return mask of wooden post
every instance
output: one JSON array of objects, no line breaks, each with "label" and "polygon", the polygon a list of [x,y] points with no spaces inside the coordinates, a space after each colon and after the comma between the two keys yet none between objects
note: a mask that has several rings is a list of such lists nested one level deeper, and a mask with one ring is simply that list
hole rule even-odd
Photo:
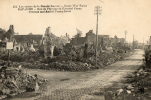
[{"label": "wooden post", "polygon": [[98,24],[100,12],[101,11],[100,6],[96,6],[95,8],[97,17],[96,22],[96,41],[95,54],[95,61],[97,67],[97,55],[98,49],[97,51],[98,47]]},{"label": "wooden post", "polygon": [[10,60],[9,62],[10,58],[10,50],[14,49],[13,48],[13,42],[7,42],[6,47],[6,48],[8,51],[8,68],[10,65]]},{"label": "wooden post", "polygon": [[7,60],[8,64],[8,68],[10,65],[10,50],[8,48],[8,62]]}]

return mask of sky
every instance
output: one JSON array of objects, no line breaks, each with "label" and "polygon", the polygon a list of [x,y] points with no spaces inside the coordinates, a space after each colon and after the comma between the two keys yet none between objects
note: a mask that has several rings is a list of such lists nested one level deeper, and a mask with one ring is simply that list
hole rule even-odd
[{"label": "sky", "polygon": [[[44,34],[47,27],[50,26],[51,28],[52,33],[53,33],[58,36],[65,35],[65,33],[68,33],[71,37],[75,35],[76,33],[76,28],[82,31],[83,35],[90,30],[96,31],[96,16],[94,13],[94,7],[98,5],[102,7],[102,11],[100,16],[99,14],[99,30],[98,34],[100,35],[102,34],[109,35],[112,37],[116,35],[120,37],[124,38],[124,33],[125,29],[128,33],[127,34],[127,41],[130,42],[133,40],[133,34],[136,41],[142,42],[147,40],[151,34],[151,12],[150,14],[151,6],[151,0],[90,0],[37,0],[0,0],[0,28],[6,29],[7,30],[11,24],[15,26],[15,32],[17,32],[20,34],[27,34],[31,33],[36,34]],[[73,11],[70,13],[44,13],[42,14],[30,13],[23,11],[24,12],[16,11],[18,10],[13,8],[14,5],[20,6],[19,5],[29,6],[27,5],[71,5],[73,4],[80,4],[87,5],[87,7],[86,7],[81,10]]]}]

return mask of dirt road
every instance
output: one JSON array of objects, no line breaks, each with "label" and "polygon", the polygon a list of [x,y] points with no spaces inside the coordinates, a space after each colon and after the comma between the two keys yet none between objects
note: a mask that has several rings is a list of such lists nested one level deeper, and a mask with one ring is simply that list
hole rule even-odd
[{"label": "dirt road", "polygon": [[[34,74],[36,73],[37,74],[42,77],[46,78],[49,82],[48,81],[47,91],[42,93],[40,96],[33,97],[27,98],[22,98],[22,100],[65,100],[88,100],[88,99],[87,95],[93,92],[102,88],[107,87],[111,85],[115,82],[119,82],[127,75],[139,68],[142,63],[143,63],[142,58],[143,60],[143,53],[145,53],[141,50],[135,50],[135,52],[129,57],[128,57],[121,61],[119,61],[109,66],[106,66],[105,68],[97,70],[84,72],[57,72],[53,71],[35,70],[27,70],[29,73]],[[18,98],[14,98],[10,100],[21,100]]]}]

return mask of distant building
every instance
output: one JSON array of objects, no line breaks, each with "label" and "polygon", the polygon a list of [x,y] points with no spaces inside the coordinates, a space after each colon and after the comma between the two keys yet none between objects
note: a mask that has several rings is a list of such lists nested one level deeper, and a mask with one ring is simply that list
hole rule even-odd
[{"label": "distant building", "polygon": [[115,34],[114,38],[110,38],[110,46],[114,48],[116,48],[120,46],[120,47],[125,45],[125,38],[118,38]]},{"label": "distant building", "polygon": [[99,35],[98,38],[99,44],[101,47],[101,48],[105,50],[106,48],[110,46],[110,40],[108,39],[110,39],[109,35]]},{"label": "distant building", "polygon": [[94,32],[93,34],[93,30],[88,30],[90,31],[86,33],[85,42],[85,43],[89,44],[93,44],[96,43],[96,36]]},{"label": "distant building", "polygon": [[[90,45],[94,45],[95,47],[96,40],[96,36],[94,32],[93,34],[93,30],[89,30],[86,34],[86,36],[84,37],[75,37],[71,39],[70,43],[75,46],[82,46],[86,44]],[[99,47],[103,48],[104,50],[108,45],[109,47],[110,42],[109,44],[110,40],[109,42],[109,35],[98,35],[98,43]]]},{"label": "distant building", "polygon": [[38,48],[40,45],[42,39],[42,35],[14,35],[14,50],[16,51],[20,51],[30,48],[32,45],[34,48]]},{"label": "distant building", "polygon": [[75,37],[77,38],[71,38],[70,44],[71,42],[71,44],[76,46],[80,46],[84,45],[86,40],[85,41],[85,37],[77,37],[79,38]]},{"label": "distant building", "polygon": [[133,40],[133,49],[138,49],[139,47],[139,43],[136,39],[134,42]]},{"label": "distant building", "polygon": [[14,35],[15,42],[25,44],[26,43],[28,45],[32,44],[37,45],[39,45],[42,38],[42,35]]}]

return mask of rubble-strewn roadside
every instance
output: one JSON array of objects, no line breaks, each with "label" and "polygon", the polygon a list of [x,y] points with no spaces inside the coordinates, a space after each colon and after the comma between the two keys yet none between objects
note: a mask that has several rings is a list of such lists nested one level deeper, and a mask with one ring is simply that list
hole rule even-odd
[{"label": "rubble-strewn roadside", "polygon": [[14,68],[16,67],[8,67],[2,66],[4,67],[0,67],[0,100],[7,97],[11,97],[19,94],[24,92],[39,91],[43,85],[47,83],[47,80],[45,79],[40,78],[35,74],[36,75],[31,75],[25,72],[21,67],[21,66]]},{"label": "rubble-strewn roadside", "polygon": [[99,95],[103,95],[105,98],[105,100],[151,100],[151,70],[150,66],[151,62],[151,55],[150,57],[151,51],[149,50],[145,51],[144,59],[145,57],[144,63],[138,70],[132,73],[125,77],[126,79],[124,80],[120,83],[115,83],[111,86],[107,88],[103,89],[100,89],[102,90],[96,93],[98,94],[94,93],[94,94]]},{"label": "rubble-strewn roadside", "polygon": [[151,70],[149,70],[145,69],[145,70],[141,68],[142,69],[140,69],[126,77],[126,80],[122,82],[119,84],[116,83],[112,86],[108,88],[106,88],[103,94],[105,98],[105,100],[149,100],[151,99],[151,95],[149,91],[150,91],[151,81],[150,82],[151,73],[150,75]]},{"label": "rubble-strewn roadside", "polygon": [[89,70],[98,69],[111,64],[117,61],[121,60],[125,57],[126,57],[132,53],[130,51],[126,53],[110,53],[104,52],[99,55],[97,59],[97,67],[95,61],[95,56],[92,56],[88,58],[83,58],[81,57],[80,61],[72,60],[65,56],[59,56],[52,58],[47,59],[41,58],[39,60],[31,62],[12,62],[11,64],[15,66],[20,65],[21,65],[26,68],[39,69],[55,70],[62,71],[85,71]]},{"label": "rubble-strewn roadside", "polygon": [[115,83],[111,86],[106,88],[101,88],[100,91],[94,92],[93,95],[101,97],[102,96],[104,96],[104,99],[107,100],[150,100],[151,98],[151,82],[150,80],[151,76],[151,72],[150,74],[151,70],[150,69],[146,69],[146,67],[144,70],[144,66],[142,67],[133,73],[127,76],[125,80],[119,83]]}]

